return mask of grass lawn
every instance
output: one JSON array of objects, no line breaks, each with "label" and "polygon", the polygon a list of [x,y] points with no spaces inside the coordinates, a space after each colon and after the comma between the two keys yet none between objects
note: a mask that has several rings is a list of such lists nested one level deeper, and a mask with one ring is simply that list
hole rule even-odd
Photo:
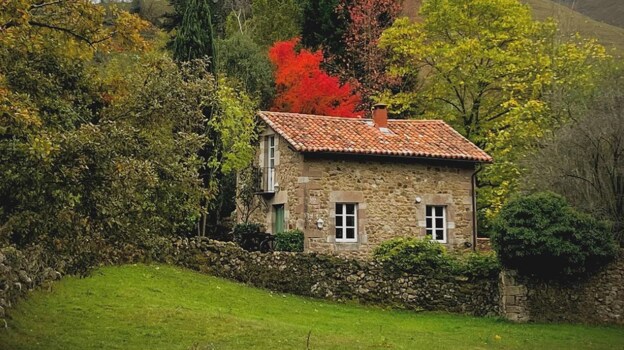
[{"label": "grass lawn", "polygon": [[11,311],[8,330],[0,329],[0,349],[242,349],[305,349],[308,335],[310,349],[609,349],[624,349],[624,328],[553,324],[532,324],[518,325],[491,318],[478,318],[438,313],[418,313],[340,304],[269,292],[175,267],[156,265],[129,265],[99,269],[90,277],[82,279],[69,277],[55,284],[52,292],[38,291]]}]

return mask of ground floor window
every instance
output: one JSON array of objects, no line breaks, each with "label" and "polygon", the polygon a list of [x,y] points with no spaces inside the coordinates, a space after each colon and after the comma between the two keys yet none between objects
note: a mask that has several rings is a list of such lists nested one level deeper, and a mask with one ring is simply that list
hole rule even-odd
[{"label": "ground floor window", "polygon": [[336,211],[336,242],[357,242],[357,204],[353,203],[336,203],[335,213]]},{"label": "ground floor window", "polygon": [[431,236],[433,240],[443,243],[447,243],[447,235],[446,212],[446,206],[435,206],[427,205],[426,208],[426,234]]}]

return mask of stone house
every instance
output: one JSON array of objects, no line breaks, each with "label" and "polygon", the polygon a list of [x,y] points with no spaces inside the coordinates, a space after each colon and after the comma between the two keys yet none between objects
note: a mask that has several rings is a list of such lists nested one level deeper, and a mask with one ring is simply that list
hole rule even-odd
[{"label": "stone house", "polygon": [[[371,119],[357,119],[275,112],[259,112],[258,117],[262,127],[255,163],[261,173],[256,200],[260,203],[250,217],[250,221],[264,224],[268,232],[273,233],[291,229],[300,229],[305,235],[304,250],[362,257],[369,255],[374,248],[386,239],[402,236],[423,237],[427,235],[453,249],[472,249],[476,244],[474,181],[475,169],[478,164],[491,162],[492,158],[444,122],[436,120],[388,120],[385,105],[376,105]],[[238,220],[242,217],[239,209]]]}]

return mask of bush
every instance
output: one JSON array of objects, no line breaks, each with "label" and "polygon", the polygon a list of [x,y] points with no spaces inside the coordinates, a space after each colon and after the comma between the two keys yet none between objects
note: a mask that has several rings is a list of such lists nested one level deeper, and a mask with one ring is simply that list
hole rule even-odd
[{"label": "bush", "polygon": [[617,255],[617,245],[613,236],[605,223],[577,211],[567,204],[564,198],[555,194],[546,192],[534,194],[510,201],[502,210],[493,224],[492,244],[504,267],[515,269],[522,273],[545,277],[568,276],[586,273],[603,266]]},{"label": "bush", "polygon": [[304,233],[299,230],[290,230],[275,234],[275,250],[281,251],[298,252],[302,252],[304,248]]},{"label": "bush", "polygon": [[486,278],[490,278],[497,277],[500,271],[501,266],[497,257],[492,251],[488,253],[473,253],[456,258],[453,265],[454,274],[465,276],[471,279]]},{"label": "bush", "polygon": [[376,248],[373,254],[374,258],[393,270],[411,273],[428,274],[442,270],[448,270],[451,263],[451,259],[446,253],[445,249],[442,245],[427,238],[423,239],[413,238],[396,238],[383,242],[380,246]]},{"label": "bush", "polygon": [[235,242],[244,249],[251,251],[255,251],[260,250],[260,245],[265,236],[264,229],[263,225],[256,223],[241,223],[234,226],[232,234]]}]

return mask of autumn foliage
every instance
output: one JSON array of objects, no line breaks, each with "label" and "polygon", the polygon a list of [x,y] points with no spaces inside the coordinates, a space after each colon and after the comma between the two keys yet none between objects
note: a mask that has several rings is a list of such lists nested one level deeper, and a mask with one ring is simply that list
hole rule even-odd
[{"label": "autumn foliage", "polygon": [[306,49],[296,50],[300,38],[295,38],[288,41],[277,42],[270,48],[269,57],[276,68],[275,75],[275,80],[277,88],[277,94],[272,109],[281,111],[347,117],[358,117],[357,107],[361,102],[360,96],[353,91],[353,87],[348,83],[341,85],[339,79],[328,74],[321,69],[320,65],[323,60],[323,55],[321,51],[312,52]]}]

